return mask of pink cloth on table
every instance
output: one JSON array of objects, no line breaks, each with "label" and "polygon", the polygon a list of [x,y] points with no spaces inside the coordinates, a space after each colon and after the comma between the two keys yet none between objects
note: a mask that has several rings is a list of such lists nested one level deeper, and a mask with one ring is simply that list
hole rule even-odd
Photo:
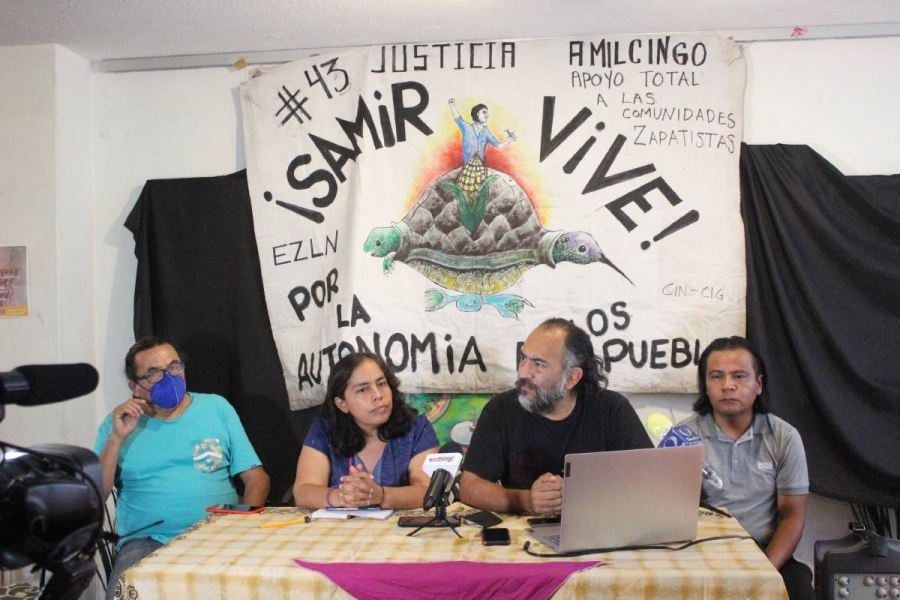
[{"label": "pink cloth on table", "polygon": [[548,598],[574,573],[601,565],[603,561],[570,561],[531,563],[495,563],[464,561],[421,563],[317,563],[294,559],[297,565],[318,572],[359,600],[378,600],[394,598],[410,599],[455,600],[462,598],[523,599]]}]

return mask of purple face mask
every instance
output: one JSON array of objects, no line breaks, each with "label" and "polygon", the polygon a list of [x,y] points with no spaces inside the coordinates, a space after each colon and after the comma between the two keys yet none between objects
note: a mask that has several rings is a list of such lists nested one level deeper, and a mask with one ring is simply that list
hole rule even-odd
[{"label": "purple face mask", "polygon": [[174,376],[166,372],[162,380],[154,384],[150,392],[152,402],[164,410],[171,410],[177,407],[181,402],[186,392],[186,384],[182,375]]}]

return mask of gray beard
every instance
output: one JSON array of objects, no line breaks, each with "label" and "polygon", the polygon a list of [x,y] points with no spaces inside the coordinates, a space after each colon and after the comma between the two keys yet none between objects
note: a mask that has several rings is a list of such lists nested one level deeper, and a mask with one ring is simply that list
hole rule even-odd
[{"label": "gray beard", "polygon": [[519,390],[518,401],[521,407],[530,413],[534,414],[543,415],[550,413],[556,406],[566,396],[566,378],[564,373],[557,385],[551,387],[543,388],[529,384],[528,385],[534,392],[534,399],[530,401],[522,392],[522,379],[516,382],[517,389]]}]

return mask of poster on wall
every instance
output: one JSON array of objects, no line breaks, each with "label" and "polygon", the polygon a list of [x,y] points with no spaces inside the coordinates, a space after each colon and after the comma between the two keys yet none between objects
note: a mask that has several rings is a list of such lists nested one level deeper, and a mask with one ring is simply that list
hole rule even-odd
[{"label": "poster on wall", "polygon": [[25,246],[5,246],[0,248],[0,317],[19,317],[28,315],[28,287],[27,250]]},{"label": "poster on wall", "polygon": [[331,366],[350,351],[379,352],[403,379],[405,390],[418,392],[489,393],[512,387],[519,346],[534,327],[551,316],[569,319],[589,332],[609,372],[611,388],[627,392],[695,392],[695,365],[702,348],[715,337],[744,333],[745,289],[743,230],[739,209],[738,165],[745,66],[740,45],[713,35],[645,35],[480,42],[401,44],[340,50],[264,70],[241,87],[248,180],[268,310],[293,409],[320,404]]}]

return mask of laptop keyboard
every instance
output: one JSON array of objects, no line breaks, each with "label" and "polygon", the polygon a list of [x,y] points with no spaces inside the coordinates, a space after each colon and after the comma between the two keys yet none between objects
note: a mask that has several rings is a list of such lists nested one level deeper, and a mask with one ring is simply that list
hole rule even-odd
[{"label": "laptop keyboard", "polygon": [[556,534],[558,535],[549,535],[543,536],[547,541],[553,544],[558,547],[560,543],[560,535]]}]

